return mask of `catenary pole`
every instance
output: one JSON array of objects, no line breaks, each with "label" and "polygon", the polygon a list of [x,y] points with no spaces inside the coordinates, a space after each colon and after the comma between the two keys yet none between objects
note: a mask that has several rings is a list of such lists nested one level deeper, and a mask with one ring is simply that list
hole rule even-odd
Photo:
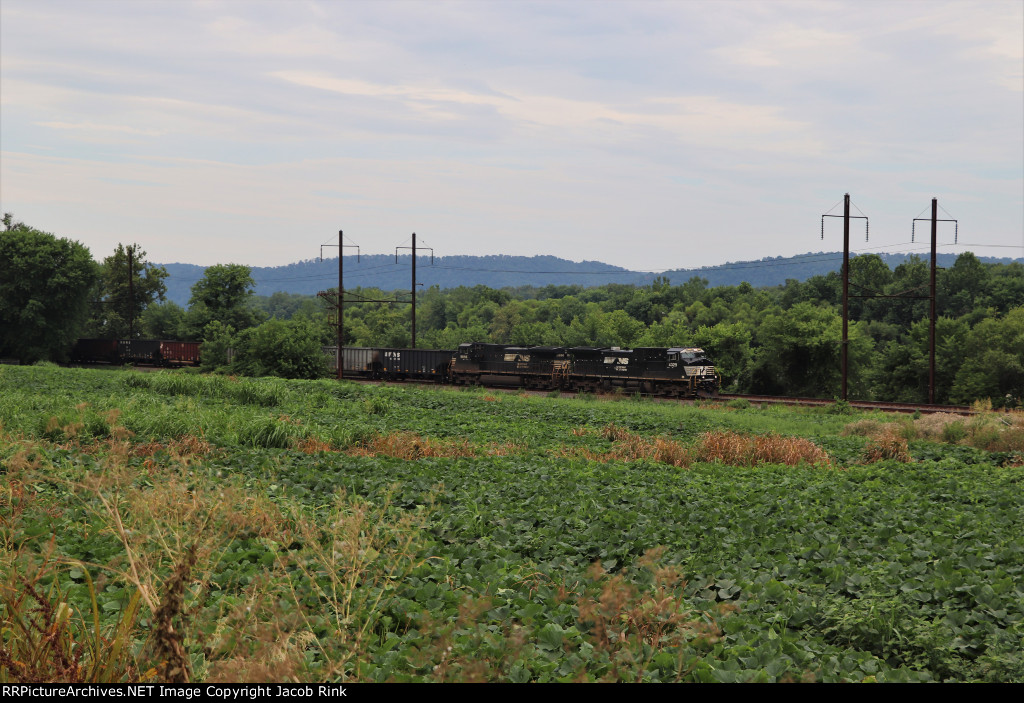
[{"label": "catenary pole", "polygon": [[850,196],[847,192],[844,197],[844,239],[843,272],[842,331],[841,362],[841,399],[845,401],[848,397],[848,352],[849,342],[848,338],[849,286],[849,242],[850,220]]},{"label": "catenary pole", "polygon": [[[849,285],[850,281],[849,248],[850,219],[864,219],[867,233],[869,225],[867,215],[851,216],[850,212],[851,202],[850,196],[847,192],[843,197],[844,209],[842,217],[844,225],[843,229],[844,235],[843,260],[841,273],[842,279],[842,328],[841,353],[841,400],[848,400],[848,357],[849,339],[848,335],[849,309]],[[837,218],[841,216],[827,213],[822,215],[821,226],[821,235],[824,240],[824,222],[826,217]]]},{"label": "catenary pole", "polygon": [[935,357],[936,335],[936,319],[937,313],[936,296],[937,292],[936,287],[937,229],[937,198],[932,198],[931,228],[931,250],[930,273],[930,314],[929,337],[929,404],[935,404]]}]

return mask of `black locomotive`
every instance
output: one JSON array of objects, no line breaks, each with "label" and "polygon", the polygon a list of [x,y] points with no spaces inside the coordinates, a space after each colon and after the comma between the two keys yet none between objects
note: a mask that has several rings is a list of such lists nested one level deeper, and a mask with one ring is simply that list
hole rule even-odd
[{"label": "black locomotive", "polygon": [[[712,363],[700,348],[636,348],[632,349],[584,347],[518,346],[472,342],[461,344],[456,351],[436,350],[344,347],[342,354],[343,376],[385,380],[424,380],[461,385],[501,385],[534,389],[577,391],[612,391],[616,389],[668,397],[710,397],[718,394],[721,380]],[[337,364],[337,348],[329,348],[328,353]]]}]

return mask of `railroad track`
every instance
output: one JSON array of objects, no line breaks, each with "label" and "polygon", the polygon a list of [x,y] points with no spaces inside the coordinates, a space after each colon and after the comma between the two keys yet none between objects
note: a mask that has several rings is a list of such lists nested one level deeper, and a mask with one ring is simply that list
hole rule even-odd
[{"label": "railroad track", "polygon": [[[903,412],[971,414],[975,411],[969,406],[930,404],[918,404],[898,402],[852,400],[847,402],[851,408],[881,410],[891,412]],[[717,398],[708,400],[727,401],[738,399],[744,399],[752,403],[762,403],[813,406],[828,406],[838,401],[831,399],[740,394],[720,394]]]},{"label": "railroad track", "polygon": [[[751,403],[805,406],[830,406],[837,402],[833,399],[743,394],[720,394],[716,397],[678,400],[640,394],[660,402],[692,402],[697,399],[703,402],[726,402],[738,399],[744,399]],[[902,403],[898,402],[850,400],[849,406],[857,409],[909,413],[919,412],[923,414],[936,413],[973,414],[971,406]],[[387,385],[421,385],[431,387],[452,387],[414,381],[391,381],[362,379],[357,377],[346,377],[345,380]],[[552,391],[531,389],[519,389],[511,385],[487,385],[482,387],[497,390],[521,392],[532,396],[548,396]],[[589,393],[598,398],[607,398],[618,397],[611,393]],[[578,395],[575,391],[562,390],[559,395],[570,397]]]}]

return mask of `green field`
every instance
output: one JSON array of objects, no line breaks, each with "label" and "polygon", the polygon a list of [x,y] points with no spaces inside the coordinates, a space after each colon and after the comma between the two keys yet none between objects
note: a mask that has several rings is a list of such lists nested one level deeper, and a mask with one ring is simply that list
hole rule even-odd
[{"label": "green field", "polygon": [[506,392],[198,375],[0,366],[0,585],[3,622],[0,680],[393,681],[1024,681],[1024,415],[985,413],[968,419],[895,416],[810,409],[659,403],[631,398],[529,397]]}]

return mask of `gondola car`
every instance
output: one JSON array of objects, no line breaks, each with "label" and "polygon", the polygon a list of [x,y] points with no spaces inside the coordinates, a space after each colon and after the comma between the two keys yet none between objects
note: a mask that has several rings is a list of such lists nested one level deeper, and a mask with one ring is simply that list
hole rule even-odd
[{"label": "gondola car", "polygon": [[449,350],[343,347],[343,375],[384,380],[423,380],[447,383],[453,352]]},{"label": "gondola car", "polygon": [[77,363],[100,364],[131,364],[163,366],[199,365],[201,342],[186,342],[166,340],[117,339],[78,339],[71,352],[71,361]]}]

